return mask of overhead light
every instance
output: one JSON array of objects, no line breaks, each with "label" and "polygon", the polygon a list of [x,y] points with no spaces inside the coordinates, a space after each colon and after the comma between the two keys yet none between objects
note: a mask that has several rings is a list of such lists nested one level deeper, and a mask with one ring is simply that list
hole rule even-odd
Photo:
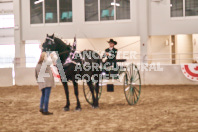
[{"label": "overhead light", "polygon": [[45,0],[38,0],[34,2],[34,4],[38,4],[44,1]]},{"label": "overhead light", "polygon": [[171,7],[174,5],[170,4],[170,8]]},{"label": "overhead light", "polygon": [[112,5],[121,6],[119,5],[121,4],[117,3],[112,2],[111,5]]}]

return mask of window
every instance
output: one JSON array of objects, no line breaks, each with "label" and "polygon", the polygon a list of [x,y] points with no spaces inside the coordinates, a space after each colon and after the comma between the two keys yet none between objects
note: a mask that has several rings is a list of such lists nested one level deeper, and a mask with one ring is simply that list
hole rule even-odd
[{"label": "window", "polygon": [[57,23],[57,0],[45,0],[45,23]]},{"label": "window", "polygon": [[[85,21],[100,21],[117,20],[130,19],[130,0],[85,0]],[[99,7],[98,5],[99,3]],[[100,17],[99,15],[100,13]]]},{"label": "window", "polygon": [[171,6],[170,4],[171,10],[171,17],[179,17],[183,16],[183,0],[171,0]]},{"label": "window", "polygon": [[43,23],[43,2],[36,0],[30,0],[30,17],[31,21],[30,19],[31,22],[29,23],[34,24],[38,24]]},{"label": "window", "polygon": [[116,5],[115,3],[116,7],[116,18],[117,20],[124,19],[130,19],[130,0],[116,0]]},{"label": "window", "polygon": [[198,16],[198,0],[171,0],[171,6],[170,4],[171,10],[171,17],[177,17],[192,16]]},{"label": "window", "polygon": [[0,15],[0,28],[9,28],[14,27],[14,15]]},{"label": "window", "polygon": [[[30,23],[33,24],[53,23],[57,23],[59,19],[59,22],[72,22],[73,18],[72,5],[72,0],[30,0]],[[59,13],[59,17],[58,15]]]},{"label": "window", "polygon": [[100,20],[114,20],[114,0],[100,0],[100,11],[101,17],[100,15]]},{"label": "window", "polygon": [[198,0],[185,0],[185,16],[198,16]]},{"label": "window", "polygon": [[98,21],[98,0],[85,0],[85,21]]},{"label": "window", "polygon": [[72,10],[72,0],[60,0],[59,3],[60,1],[59,7],[60,13],[60,17],[59,18],[60,22],[72,22],[72,13],[73,15]]}]

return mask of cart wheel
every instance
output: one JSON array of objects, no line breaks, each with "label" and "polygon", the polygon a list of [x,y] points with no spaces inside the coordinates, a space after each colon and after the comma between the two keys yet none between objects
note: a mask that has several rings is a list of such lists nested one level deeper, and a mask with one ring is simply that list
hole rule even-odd
[{"label": "cart wheel", "polygon": [[[83,82],[83,90],[86,101],[91,105],[93,105],[93,101],[92,96],[90,89],[85,80]],[[100,99],[102,91],[102,79],[99,83],[99,88],[98,99]],[[95,83],[93,81],[93,85],[94,89],[95,90]],[[95,91],[94,92],[95,98],[96,96],[96,91]]]},{"label": "cart wheel", "polygon": [[127,67],[124,77],[124,91],[126,99],[129,105],[135,105],[138,101],[140,97],[141,89],[141,79],[139,71],[136,65],[132,64],[131,65]]}]

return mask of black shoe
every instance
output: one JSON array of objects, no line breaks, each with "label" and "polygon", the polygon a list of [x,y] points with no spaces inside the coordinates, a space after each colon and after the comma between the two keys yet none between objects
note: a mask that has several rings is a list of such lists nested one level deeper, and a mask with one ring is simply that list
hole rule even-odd
[{"label": "black shoe", "polygon": [[42,113],[43,113],[43,109],[38,110]]},{"label": "black shoe", "polygon": [[53,113],[52,113],[48,111],[49,112],[44,112],[41,114],[46,115],[53,115]]}]

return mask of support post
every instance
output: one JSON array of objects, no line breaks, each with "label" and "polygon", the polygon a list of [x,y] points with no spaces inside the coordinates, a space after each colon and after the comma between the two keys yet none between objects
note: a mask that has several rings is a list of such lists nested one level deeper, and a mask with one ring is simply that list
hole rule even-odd
[{"label": "support post", "polygon": [[139,26],[140,42],[141,45],[140,46],[141,59],[140,63],[147,63],[147,59],[149,40],[150,42],[149,37],[149,0],[138,0],[139,8]]},{"label": "support post", "polygon": [[15,51],[15,59],[14,64],[15,68],[18,67],[24,67],[26,66],[25,51],[25,41],[22,40],[22,26],[21,17],[22,19],[21,10],[21,0],[15,0],[13,1],[14,7],[14,12],[15,20],[14,35]]}]

